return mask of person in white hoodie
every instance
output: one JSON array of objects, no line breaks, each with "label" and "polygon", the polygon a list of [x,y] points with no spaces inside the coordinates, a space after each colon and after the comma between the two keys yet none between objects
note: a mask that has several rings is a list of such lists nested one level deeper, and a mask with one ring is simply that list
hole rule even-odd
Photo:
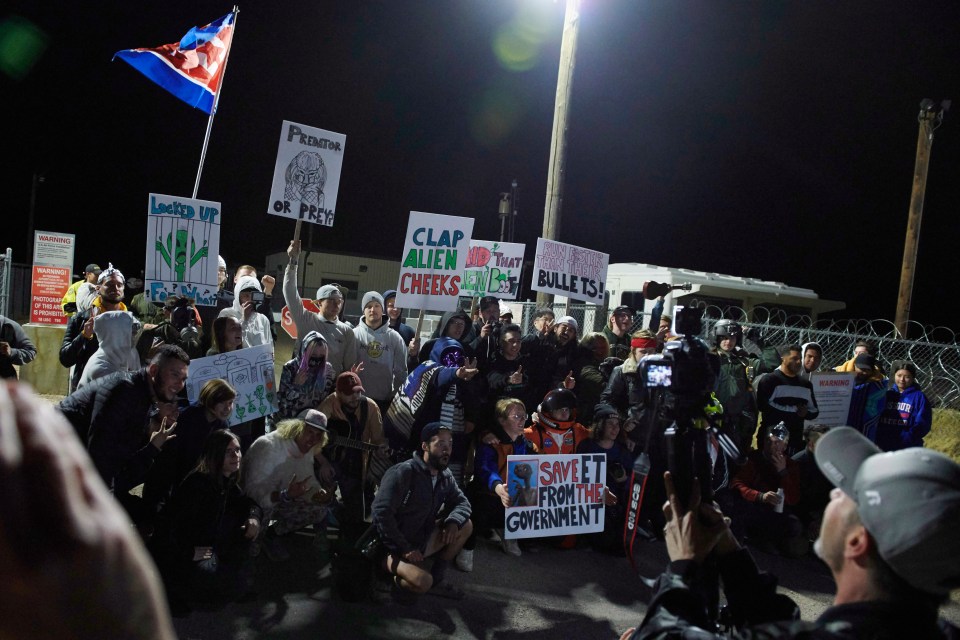
[{"label": "person in white hoodie", "polygon": [[362,297],[363,316],[353,330],[357,343],[358,362],[361,366],[357,371],[367,395],[377,403],[381,411],[385,411],[395,393],[403,383],[407,376],[406,349],[403,339],[398,332],[390,328],[388,320],[383,311],[383,298],[377,291],[369,291]]},{"label": "person in white hoodie", "polygon": [[273,343],[270,321],[266,316],[256,311],[260,301],[254,301],[255,294],[259,298],[263,293],[261,285],[254,276],[245,275],[238,278],[234,288],[233,312],[242,318],[243,335],[245,344],[250,347]]},{"label": "person in white hoodie", "polygon": [[802,379],[811,380],[812,374],[820,370],[820,366],[823,358],[823,354],[821,346],[816,342],[812,341],[805,343],[801,346],[802,352],[801,356],[802,368],[799,375]]},{"label": "person in white hoodie", "polygon": [[86,363],[77,387],[79,388],[92,381],[118,371],[137,371],[141,366],[140,358],[135,348],[135,337],[141,329],[141,323],[128,311],[108,311],[96,315],[94,319],[94,330],[99,342],[98,348]]}]

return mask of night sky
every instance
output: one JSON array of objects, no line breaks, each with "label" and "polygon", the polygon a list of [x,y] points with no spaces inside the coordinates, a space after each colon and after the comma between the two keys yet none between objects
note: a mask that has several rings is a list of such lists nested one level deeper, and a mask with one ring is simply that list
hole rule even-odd
[{"label": "night sky", "polygon": [[[913,171],[920,100],[960,99],[960,3],[950,0],[913,5],[901,2],[583,0],[574,83],[560,240],[608,252],[612,262],[636,261],[780,281],[848,303],[844,317],[890,319],[894,316]],[[230,264],[262,264],[264,254],[285,250],[294,222],[266,214],[282,119],[344,133],[347,139],[334,229],[315,227],[314,247],[399,259],[409,210],[476,217],[475,238],[499,237],[498,196],[517,178],[521,191],[516,241],[527,243],[529,259],[541,228],[564,4],[547,0],[456,0],[363,2],[266,2],[242,4],[198,198],[220,201],[228,221],[222,230],[222,253]],[[10,11],[36,24],[47,36],[47,48],[24,79],[0,78],[4,105],[3,246],[12,246],[16,262],[26,260],[31,175],[44,174],[36,202],[36,229],[77,233],[76,265],[113,262],[130,276],[143,267],[148,192],[190,196],[208,117],[169,95],[122,61],[110,62],[114,51],[175,42],[192,26],[205,24],[230,11],[230,4],[199,1],[70,3],[14,2]],[[960,103],[935,136],[925,203],[912,320],[960,329],[951,301],[960,179]]]}]

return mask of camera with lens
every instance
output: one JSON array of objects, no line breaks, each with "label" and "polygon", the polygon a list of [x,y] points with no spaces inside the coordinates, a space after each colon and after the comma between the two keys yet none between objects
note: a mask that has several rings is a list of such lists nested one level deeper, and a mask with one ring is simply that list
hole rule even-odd
[{"label": "camera with lens", "polygon": [[193,323],[197,322],[194,309],[194,300],[190,298],[181,296],[172,299],[168,298],[165,305],[170,314],[170,322],[177,330],[181,330]]},{"label": "camera with lens", "polygon": [[694,477],[699,479],[702,499],[709,500],[713,495],[711,484],[713,466],[709,453],[710,434],[716,437],[725,455],[736,459],[740,455],[734,441],[717,427],[713,418],[713,393],[720,371],[719,358],[699,336],[702,330],[703,310],[687,307],[675,307],[673,332],[680,338],[666,342],[662,355],[644,357],[640,364],[641,375],[656,421],[655,428],[663,434],[668,467],[673,477],[675,486],[683,504],[688,500]]}]

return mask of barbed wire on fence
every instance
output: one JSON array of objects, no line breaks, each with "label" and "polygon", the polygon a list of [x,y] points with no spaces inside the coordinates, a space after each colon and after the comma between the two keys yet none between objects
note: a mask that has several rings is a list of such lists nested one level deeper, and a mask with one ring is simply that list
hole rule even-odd
[{"label": "barbed wire on fence", "polygon": [[[946,327],[932,327],[911,321],[907,335],[920,337],[904,338],[892,321],[881,319],[815,319],[805,315],[789,315],[783,309],[723,307],[700,303],[695,305],[705,310],[701,337],[713,345],[713,327],[720,318],[734,319],[746,329],[756,328],[767,345],[803,344],[814,342],[820,345],[823,355],[821,370],[833,369],[853,357],[853,349],[859,339],[871,345],[881,366],[889,376],[893,361],[910,360],[917,368],[917,382],[935,407],[960,410],[960,345],[955,332]],[[588,304],[558,304],[552,306],[555,316],[569,315],[578,321],[581,336],[588,331],[601,331],[610,316],[603,308]],[[536,305],[532,303],[514,303],[522,305],[522,318],[516,319],[525,332],[531,330]],[[650,326],[650,314],[645,312],[636,316],[632,331]],[[746,339],[746,348],[759,352],[759,346]]]}]

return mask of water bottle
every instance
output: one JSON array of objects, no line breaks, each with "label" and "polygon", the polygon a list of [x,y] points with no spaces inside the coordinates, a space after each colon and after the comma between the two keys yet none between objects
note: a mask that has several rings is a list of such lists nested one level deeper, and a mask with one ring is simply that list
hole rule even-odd
[{"label": "water bottle", "polygon": [[784,505],[784,493],[783,488],[778,488],[777,494],[780,500],[776,506],[775,504],[774,511],[777,513],[783,513]]}]

